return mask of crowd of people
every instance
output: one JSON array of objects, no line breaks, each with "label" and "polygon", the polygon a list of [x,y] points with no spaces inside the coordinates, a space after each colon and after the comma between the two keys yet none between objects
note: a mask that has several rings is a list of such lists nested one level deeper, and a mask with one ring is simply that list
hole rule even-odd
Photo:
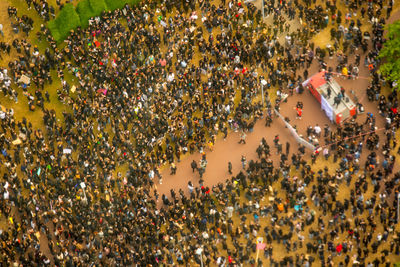
[{"label": "crowd of people", "polygon": [[[335,0],[320,5],[309,0],[293,1],[268,1],[264,15],[273,17],[271,26],[262,22],[261,12],[252,4],[235,0],[216,3],[208,0],[190,1],[145,1],[140,5],[110,12],[90,20],[88,29],[75,29],[66,40],[64,48],[59,49],[43,24],[37,36],[45,36],[50,46],[42,53],[26,40],[16,40],[11,44],[20,56],[0,72],[0,80],[4,95],[18,101],[18,91],[22,90],[33,113],[38,106],[43,114],[44,129],[35,129],[27,119],[16,121],[12,109],[0,111],[2,133],[0,137],[2,173],[0,210],[8,228],[1,231],[2,264],[6,266],[93,266],[97,265],[126,266],[192,265],[197,264],[225,266],[310,266],[314,263],[321,266],[390,266],[389,253],[400,254],[400,233],[396,229],[396,200],[390,200],[390,195],[398,192],[399,174],[393,172],[396,158],[391,151],[397,146],[395,134],[400,125],[396,92],[386,97],[380,94],[382,79],[376,71],[379,63],[377,57],[383,42],[383,28],[392,8],[383,15],[383,5],[393,6],[392,1],[345,1],[345,22]],[[256,122],[263,118],[269,126],[273,120],[273,108],[280,110],[280,98],[271,104],[267,89],[275,88],[294,97],[305,89],[300,85],[308,76],[306,71],[317,59],[320,69],[342,73],[344,69],[356,77],[362,57],[370,70],[372,81],[367,91],[372,91],[380,113],[386,120],[383,141],[376,129],[376,116],[368,114],[365,124],[352,120],[336,128],[313,126],[304,134],[318,147],[309,163],[302,145],[296,152],[287,142],[285,154],[279,139],[262,140],[257,152],[259,159],[248,161],[242,157],[242,171],[223,184],[211,185],[188,183],[189,194],[180,188],[160,197],[153,184],[162,184],[161,165],[170,164],[172,174],[176,173],[176,164],[185,153],[203,153],[200,164],[191,166],[202,175],[207,165],[205,150],[211,149],[219,134],[226,136],[230,130],[242,132],[240,142],[245,144],[246,132],[251,132]],[[63,112],[63,121],[57,121],[56,111],[45,107],[50,98],[45,85],[52,83],[51,70],[56,70],[62,86],[57,92],[59,101],[70,108],[71,112]],[[333,27],[333,47],[315,47],[310,38],[326,27]],[[313,166],[319,154],[340,164],[334,175],[326,169],[313,172]],[[351,15],[366,13],[372,28],[369,39],[363,36],[360,19],[354,20]],[[338,189],[344,180],[353,192],[344,202],[337,200]],[[35,9],[48,21],[50,6],[33,0]],[[265,237],[266,247],[261,256],[255,257],[257,236]],[[265,79],[266,111],[258,98],[261,79]],[[277,150],[280,157],[279,167],[275,167],[270,155]],[[285,257],[276,257],[276,249],[282,243],[287,253]],[[298,20],[308,26],[290,31],[291,25]],[[337,54],[339,66],[329,66],[328,61]],[[74,75],[75,83],[68,82],[65,75]],[[290,175],[294,168],[299,175]],[[373,193],[366,195],[372,185]]]}]

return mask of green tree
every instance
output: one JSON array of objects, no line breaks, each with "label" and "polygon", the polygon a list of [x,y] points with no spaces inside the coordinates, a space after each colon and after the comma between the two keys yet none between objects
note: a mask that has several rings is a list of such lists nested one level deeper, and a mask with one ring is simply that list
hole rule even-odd
[{"label": "green tree", "polygon": [[378,56],[383,59],[383,63],[380,67],[380,71],[386,80],[387,81],[393,84],[393,90],[400,90],[400,19],[394,23],[389,25],[388,32],[386,37],[387,39],[384,44]]},{"label": "green tree", "polygon": [[56,19],[52,20],[48,23],[48,27],[52,35],[57,42],[58,43],[62,42],[65,38],[69,35],[70,31],[75,29],[79,26],[84,28],[88,27],[88,21],[91,17],[95,17],[100,15],[104,11],[112,11],[119,8],[123,8],[126,4],[133,5],[139,4],[142,0],[83,0],[78,3],[76,10],[71,3],[65,5],[63,9],[60,12]]},{"label": "green tree", "polygon": [[63,40],[69,35],[70,31],[75,29],[79,26],[81,26],[81,23],[79,15],[76,12],[74,7],[71,3],[67,3],[59,13],[56,19],[53,20],[48,23],[48,26],[53,36],[57,42],[61,42]]}]

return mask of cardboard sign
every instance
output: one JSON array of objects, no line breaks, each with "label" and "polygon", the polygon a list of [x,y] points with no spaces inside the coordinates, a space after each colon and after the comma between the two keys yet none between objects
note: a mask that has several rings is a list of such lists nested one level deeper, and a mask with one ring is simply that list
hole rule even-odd
[{"label": "cardboard sign", "polygon": [[17,138],[16,140],[12,141],[13,146],[14,145],[18,145],[22,143],[21,139]]},{"label": "cardboard sign", "polygon": [[63,149],[63,153],[66,154],[71,154],[72,152],[72,150],[68,148],[64,148],[66,149]]},{"label": "cardboard sign", "polygon": [[260,250],[264,250],[266,246],[266,244],[264,243],[258,243],[257,245],[257,249]]},{"label": "cardboard sign", "polygon": [[194,12],[193,12],[190,18],[192,20],[197,20],[198,19],[198,15]]},{"label": "cardboard sign", "polygon": [[18,83],[30,84],[30,78],[28,76],[24,75],[22,75],[18,81]]},{"label": "cardboard sign", "polygon": [[294,208],[296,211],[302,210],[302,206],[300,205],[295,205]]},{"label": "cardboard sign", "polygon": [[26,140],[26,135],[24,133],[20,132],[18,136],[20,139],[25,140]]},{"label": "cardboard sign", "polygon": [[164,28],[167,27],[166,21],[165,23],[162,19],[160,22],[160,23]]},{"label": "cardboard sign", "polygon": [[97,92],[100,93],[104,94],[105,96],[107,93],[107,89],[98,89]]}]

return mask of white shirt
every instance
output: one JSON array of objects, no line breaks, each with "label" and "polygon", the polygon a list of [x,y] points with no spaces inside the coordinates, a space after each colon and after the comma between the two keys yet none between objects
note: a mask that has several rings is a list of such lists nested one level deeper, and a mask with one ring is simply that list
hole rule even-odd
[{"label": "white shirt", "polygon": [[230,207],[227,207],[228,217],[231,218],[232,217],[234,208],[232,206],[228,206]]},{"label": "white shirt", "polygon": [[11,80],[7,79],[4,81],[4,84],[7,88],[11,86]]},{"label": "white shirt", "polygon": [[194,187],[192,185],[188,185],[188,189],[191,191],[193,191]]},{"label": "white shirt", "polygon": [[149,178],[152,179],[154,178],[154,173],[155,175],[154,170],[150,170],[149,174]]},{"label": "white shirt", "polygon": [[382,239],[382,236],[383,235],[379,234],[377,236],[377,240],[379,243]]},{"label": "white shirt", "polygon": [[314,130],[316,134],[317,134],[321,133],[321,129],[318,125],[314,127]]},{"label": "white shirt", "polygon": [[208,239],[209,237],[208,233],[207,232],[203,232],[202,235],[204,239]]}]

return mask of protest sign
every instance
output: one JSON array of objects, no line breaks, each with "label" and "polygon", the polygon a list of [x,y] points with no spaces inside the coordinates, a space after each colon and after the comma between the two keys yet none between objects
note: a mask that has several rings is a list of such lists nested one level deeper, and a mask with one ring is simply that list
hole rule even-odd
[{"label": "protest sign", "polygon": [[21,139],[18,138],[13,141],[12,142],[13,145],[18,145],[22,143]]},{"label": "protest sign", "polygon": [[30,84],[30,79],[29,77],[25,75],[21,75],[20,80],[19,78],[18,83],[22,83],[28,85]]}]

